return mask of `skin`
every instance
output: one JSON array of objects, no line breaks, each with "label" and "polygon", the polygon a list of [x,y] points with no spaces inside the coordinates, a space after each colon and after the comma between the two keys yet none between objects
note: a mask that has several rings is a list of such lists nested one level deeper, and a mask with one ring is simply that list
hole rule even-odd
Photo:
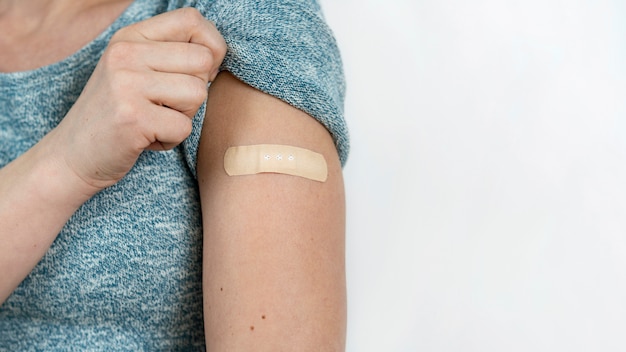
[{"label": "skin", "polygon": [[[338,156],[328,131],[311,117],[279,100],[248,86],[226,72],[216,74],[226,49],[224,41],[213,25],[191,10],[178,10],[137,24],[120,31],[115,35],[79,99],[61,123],[30,150],[0,170],[0,275],[0,302],[4,301],[43,256],[64,224],[80,205],[100,190],[114,184],[126,174],[144,149],[162,150],[175,147],[190,133],[192,116],[206,96],[206,82],[212,81],[198,156],[198,176],[204,226],[203,288],[206,338],[208,351],[340,351],[344,349],[346,312],[344,254],[345,216],[343,182]],[[0,70],[6,72],[31,69],[55,62],[71,54],[92,39],[121,13],[130,1],[83,1],[78,3],[67,0],[0,0],[0,33],[16,33],[11,36],[0,36]],[[324,155],[329,167],[329,178],[323,183],[281,173],[230,177],[223,170],[223,153],[230,146],[262,143],[292,145],[313,150]],[[62,33],[82,33],[61,42]],[[82,32],[71,26],[84,27]]]},{"label": "skin", "polygon": [[38,68],[61,60],[72,54],[89,42],[111,24],[132,1],[128,0],[89,0],[77,2],[70,0],[0,0],[0,32],[12,34],[0,36],[0,71],[8,72],[13,71],[21,71]]},{"label": "skin", "polygon": [[[205,323],[207,338],[216,351],[278,351],[287,350],[310,351],[339,351],[343,349],[345,330],[344,219],[344,195],[340,164],[332,139],[324,127],[304,113],[278,100],[241,83],[228,73],[222,73],[212,85],[208,99],[219,104],[209,104],[201,140],[198,167],[204,226],[204,289]],[[324,183],[282,174],[268,174],[228,177],[223,169],[223,154],[229,146],[258,144],[263,143],[293,145],[313,150],[323,154],[329,166],[329,178]]]}]

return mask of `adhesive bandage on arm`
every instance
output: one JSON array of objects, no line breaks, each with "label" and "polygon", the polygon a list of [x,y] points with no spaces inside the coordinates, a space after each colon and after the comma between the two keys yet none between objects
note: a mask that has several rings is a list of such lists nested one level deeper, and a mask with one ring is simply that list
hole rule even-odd
[{"label": "adhesive bandage on arm", "polygon": [[327,165],[323,155],[304,148],[282,145],[260,144],[262,145],[238,146],[228,148],[224,156],[224,169],[229,176],[248,175],[262,173],[279,173],[298,176],[321,182],[325,182],[328,174]]}]

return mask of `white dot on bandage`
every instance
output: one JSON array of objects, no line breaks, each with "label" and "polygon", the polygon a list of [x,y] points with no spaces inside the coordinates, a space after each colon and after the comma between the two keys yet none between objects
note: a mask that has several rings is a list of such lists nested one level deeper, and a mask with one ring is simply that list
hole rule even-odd
[{"label": "white dot on bandage", "polygon": [[298,176],[321,182],[325,182],[328,174],[327,165],[323,155],[304,148],[282,145],[260,144],[262,145],[238,146],[228,148],[224,156],[224,169],[229,176],[249,175],[261,173],[279,173]]}]

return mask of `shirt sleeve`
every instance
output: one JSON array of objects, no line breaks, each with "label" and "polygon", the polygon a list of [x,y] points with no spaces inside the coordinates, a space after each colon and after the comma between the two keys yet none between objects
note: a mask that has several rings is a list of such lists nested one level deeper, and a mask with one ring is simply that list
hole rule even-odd
[{"label": "shirt sleeve", "polygon": [[[307,113],[325,126],[333,137],[342,165],[345,165],[349,149],[349,137],[344,115],[345,82],[340,54],[333,33],[324,20],[320,5],[314,0],[283,0],[279,1],[259,0],[242,0],[238,1],[226,0],[199,0],[195,6],[208,19],[214,22],[228,44],[228,50],[221,69],[226,70],[251,86],[278,98]],[[186,144],[191,169],[195,171],[195,154],[200,132],[194,132]],[[203,106],[194,120],[194,130],[198,129],[201,125],[205,110]]]}]

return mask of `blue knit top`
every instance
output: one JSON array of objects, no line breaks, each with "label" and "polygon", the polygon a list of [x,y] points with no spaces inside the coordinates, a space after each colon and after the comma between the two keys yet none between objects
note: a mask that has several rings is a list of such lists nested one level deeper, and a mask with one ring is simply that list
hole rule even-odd
[{"label": "blue knit top", "polygon": [[[0,308],[0,351],[100,350],[115,351],[203,350],[204,346],[201,275],[202,229],[199,197],[195,175],[196,156],[205,109],[203,105],[196,115],[191,135],[178,147],[166,152],[144,151],[134,167],[119,183],[102,191],[84,204],[69,220],[41,261]],[[228,44],[228,51],[222,67],[250,85],[279,98],[311,115],[328,128],[334,138],[342,163],[346,160],[348,145],[347,131],[343,115],[344,83],[340,58],[333,35],[325,23],[318,4],[313,0],[258,1],[254,0],[135,0],[113,24],[93,41],[63,61],[31,71],[0,74],[0,168],[21,155],[58,124],[79,96],[113,34],[122,27],[177,8],[192,6],[215,23]]]}]

